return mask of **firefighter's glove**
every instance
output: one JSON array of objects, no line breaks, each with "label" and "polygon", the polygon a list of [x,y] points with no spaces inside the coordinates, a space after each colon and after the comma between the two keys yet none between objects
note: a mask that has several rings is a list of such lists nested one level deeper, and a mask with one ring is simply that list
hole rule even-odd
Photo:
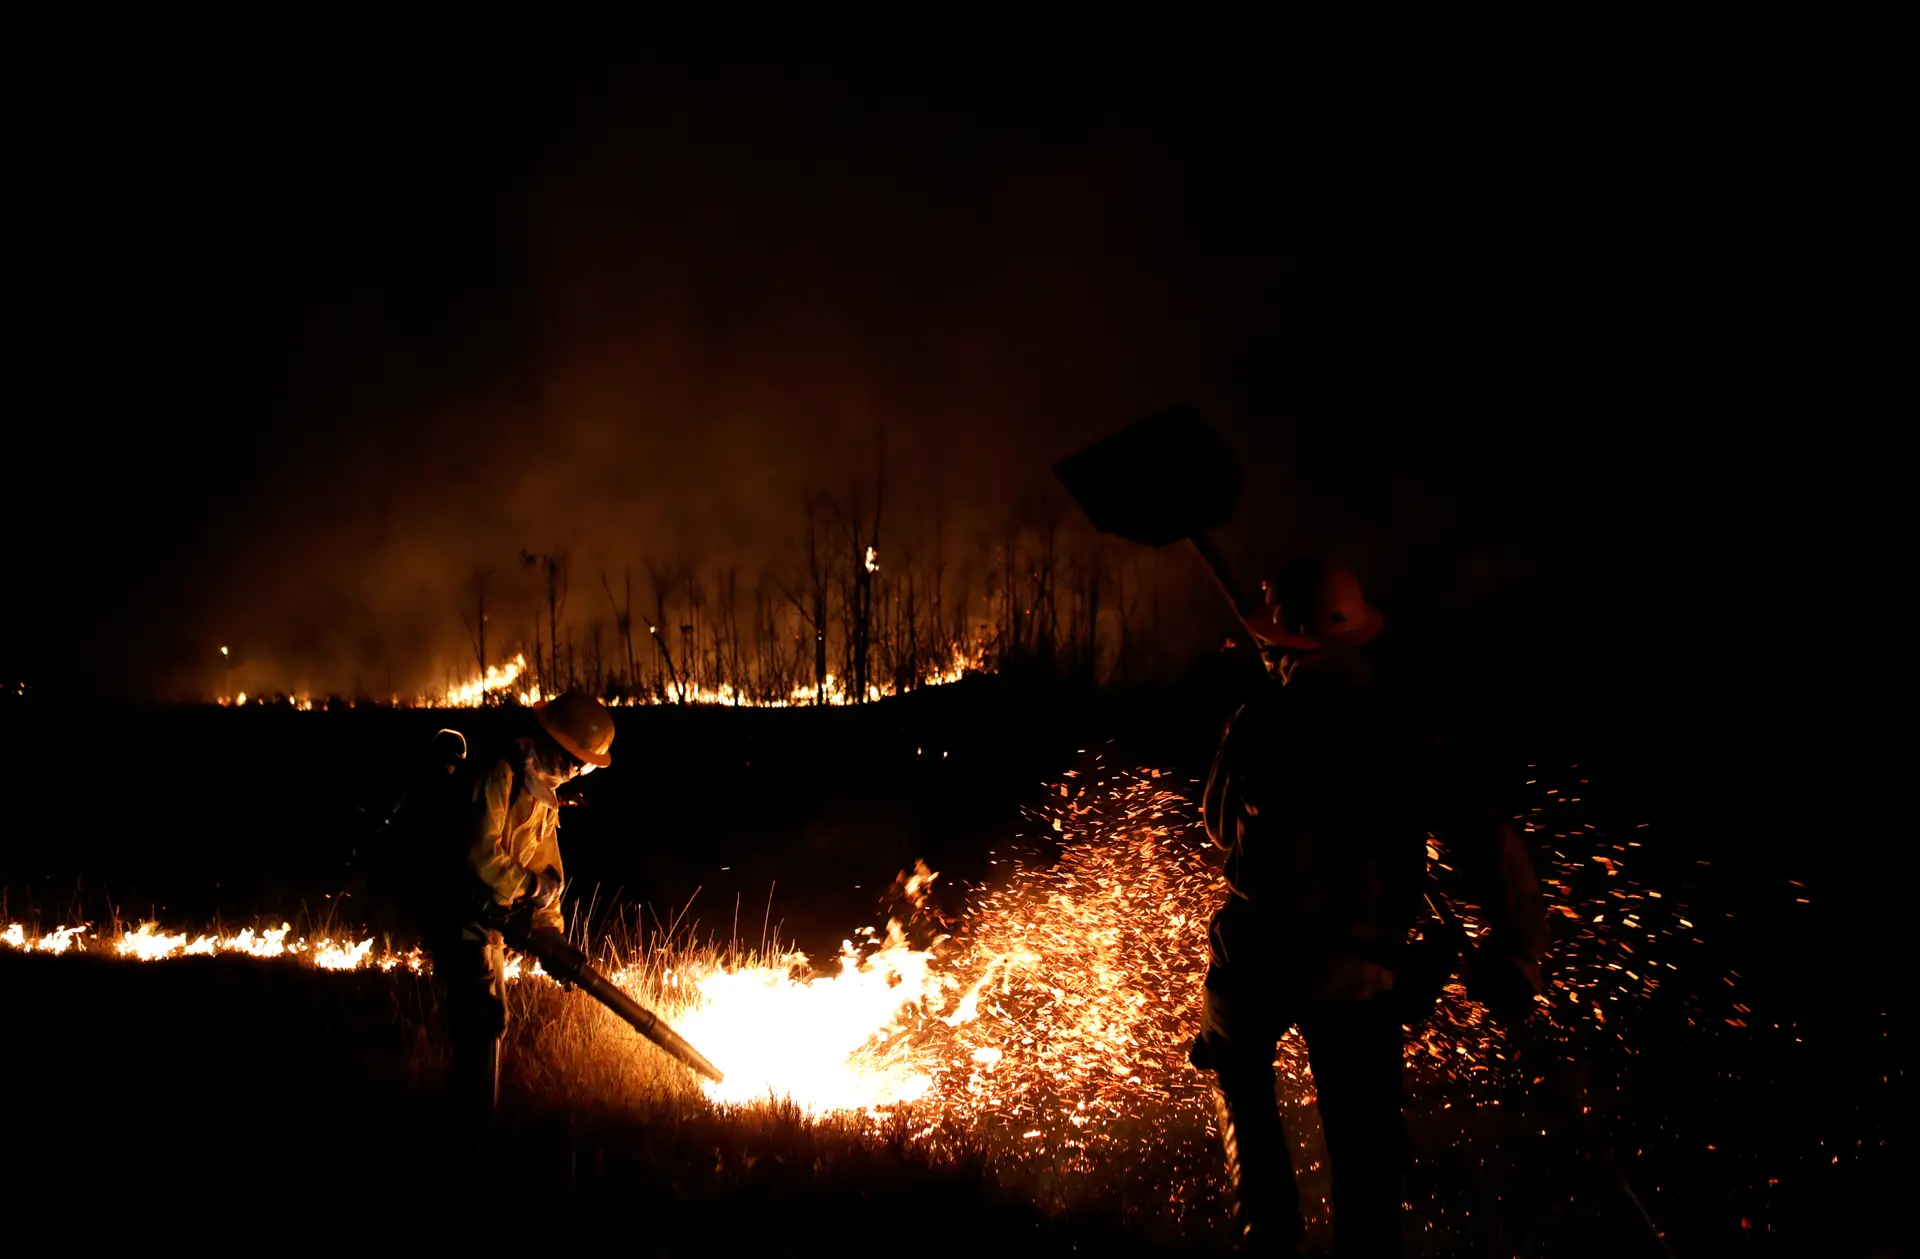
[{"label": "firefighter's glove", "polygon": [[527,884],[527,896],[533,908],[540,910],[551,909],[559,903],[564,887],[561,877],[551,866],[529,877]]}]

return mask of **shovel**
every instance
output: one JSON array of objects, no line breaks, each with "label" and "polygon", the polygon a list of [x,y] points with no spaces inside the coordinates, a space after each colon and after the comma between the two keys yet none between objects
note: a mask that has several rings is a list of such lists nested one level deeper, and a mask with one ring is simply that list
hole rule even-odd
[{"label": "shovel", "polygon": [[1241,462],[1192,406],[1179,406],[1158,413],[1056,464],[1053,472],[1097,530],[1157,549],[1185,540],[1206,564],[1253,647],[1256,638],[1249,618],[1257,608],[1233,576],[1209,534],[1232,518],[1245,482]]},{"label": "shovel", "polygon": [[643,1006],[591,965],[585,953],[567,942],[563,935],[550,927],[532,927],[519,916],[491,909],[481,915],[481,927],[498,931],[505,942],[521,952],[537,957],[552,976],[582,989],[665,1052],[700,1075],[717,1083],[724,1081],[723,1073],[654,1012]]}]

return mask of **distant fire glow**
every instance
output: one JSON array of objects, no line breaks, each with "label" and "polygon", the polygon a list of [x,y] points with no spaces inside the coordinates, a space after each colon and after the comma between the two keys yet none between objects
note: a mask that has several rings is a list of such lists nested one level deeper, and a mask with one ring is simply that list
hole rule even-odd
[{"label": "distant fire glow", "polygon": [[[610,697],[605,701],[614,707],[677,704],[732,707],[802,707],[816,705],[843,706],[859,702],[854,688],[833,672],[826,673],[823,685],[802,684],[783,695],[754,695],[729,684],[677,683],[640,697]],[[528,706],[553,697],[535,683],[525,654],[517,654],[513,659],[434,694],[389,695],[388,706],[420,708],[474,708],[505,702]],[[985,647],[956,647],[942,659],[923,662],[914,685],[924,687],[947,684],[970,674],[990,671]],[[214,699],[221,707],[280,706],[311,712],[317,707],[314,695],[299,691],[280,693],[277,697],[240,691]],[[888,680],[869,682],[864,702],[876,702],[897,693],[895,684]],[[657,635],[657,627],[648,626],[648,633]]]},{"label": "distant fire glow", "polygon": [[[504,665],[491,667],[482,675],[461,686],[448,690],[442,700],[442,706],[449,708],[478,707],[489,697],[513,692],[514,686],[526,669],[527,664],[523,653]],[[536,702],[539,697],[532,689],[517,693],[523,703]]]}]

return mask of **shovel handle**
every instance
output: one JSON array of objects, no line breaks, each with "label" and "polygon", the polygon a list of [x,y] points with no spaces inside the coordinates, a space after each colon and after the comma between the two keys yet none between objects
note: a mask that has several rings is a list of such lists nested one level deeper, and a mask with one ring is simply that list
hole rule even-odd
[{"label": "shovel handle", "polygon": [[559,932],[549,928],[528,928],[508,915],[489,914],[481,924],[499,932],[508,944],[539,959],[555,977],[570,982],[595,998],[651,1042],[699,1074],[717,1083],[724,1081],[723,1073],[654,1012],[644,1007],[591,965],[585,953],[567,942]]},{"label": "shovel handle", "polygon": [[1253,631],[1248,618],[1252,605],[1207,533],[1189,535],[1188,541],[1207,567],[1246,633],[1250,645],[1253,641]]}]

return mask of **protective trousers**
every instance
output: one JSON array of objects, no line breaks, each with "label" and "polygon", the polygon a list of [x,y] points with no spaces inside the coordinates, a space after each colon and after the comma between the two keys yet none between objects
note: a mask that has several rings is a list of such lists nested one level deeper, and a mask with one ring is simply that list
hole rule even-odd
[{"label": "protective trousers", "polygon": [[439,933],[429,944],[436,978],[445,986],[450,1047],[449,1092],[455,1124],[463,1130],[485,1131],[498,1099],[500,1048],[507,1025],[502,945],[498,933],[466,927]]},{"label": "protective trousers", "polygon": [[1402,1112],[1402,1027],[1392,999],[1332,1000],[1304,993],[1255,946],[1224,951],[1217,930],[1203,999],[1202,1030],[1193,1050],[1196,1065],[1216,1072],[1216,1098],[1235,1199],[1235,1222],[1245,1248],[1287,1254],[1304,1230],[1287,1141],[1276,1103],[1273,1061],[1279,1036],[1297,1024],[1307,1045],[1331,1167],[1335,1253],[1356,1256],[1401,1255],[1402,1181],[1409,1153]]}]

